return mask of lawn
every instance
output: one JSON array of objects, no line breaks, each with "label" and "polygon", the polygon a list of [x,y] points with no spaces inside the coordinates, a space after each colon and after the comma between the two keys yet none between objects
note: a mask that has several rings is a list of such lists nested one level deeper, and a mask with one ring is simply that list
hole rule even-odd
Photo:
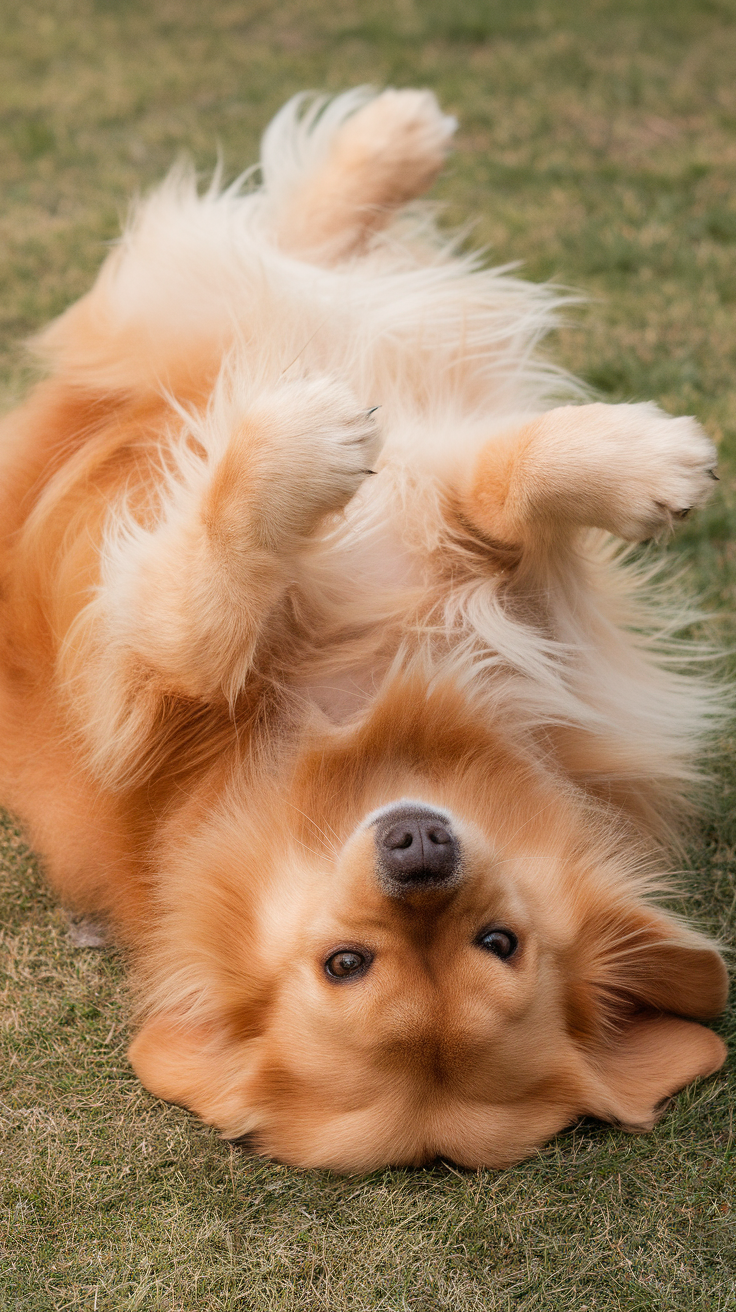
[{"label": "lawn", "polygon": [[[156,181],[183,150],[207,176],[221,150],[229,177],[255,158],[260,130],[285,98],[303,88],[339,89],[358,83],[430,86],[461,123],[455,155],[435,191],[449,225],[476,220],[472,236],[494,263],[521,260],[526,275],[582,289],[589,300],[571,313],[549,350],[608,400],[655,399],[672,412],[696,414],[720,444],[722,481],[715,502],[667,549],[707,600],[723,642],[735,646],[736,503],[736,2],[727,0],[282,0],[278,7],[254,0],[32,0],[4,5],[0,41],[0,401],[8,407],[33,377],[20,343],[87,288],[132,194]],[[115,954],[76,948],[18,831],[9,820],[0,833],[0,1310],[46,1312],[50,1309],[285,1312],[436,1312],[736,1309],[736,1163],[734,1066],[680,1095],[654,1133],[636,1138],[588,1121],[562,1135],[530,1161],[505,1172],[461,1173],[447,1166],[343,1179],[255,1160],[226,1146],[184,1111],[159,1104],[138,1085],[126,1062],[127,1012],[122,967]],[[711,809],[692,842],[681,903],[700,924],[733,944],[736,918],[733,744],[723,741]],[[718,1026],[736,1053],[734,1008]]]}]

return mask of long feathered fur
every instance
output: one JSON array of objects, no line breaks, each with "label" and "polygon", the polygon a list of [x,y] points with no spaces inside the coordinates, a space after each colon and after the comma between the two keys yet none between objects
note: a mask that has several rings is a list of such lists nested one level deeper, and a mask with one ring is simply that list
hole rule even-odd
[{"label": "long feathered fur", "polygon": [[[579,582],[565,560],[556,578],[554,561],[544,562],[534,586],[553,602],[544,622],[533,623],[508,606],[508,581],[479,567],[475,543],[449,528],[444,505],[447,481],[489,435],[565,399],[581,399],[580,386],[538,355],[538,343],[554,325],[567,297],[557,289],[523,282],[506,268],[489,270],[433,230],[426,216],[397,218],[360,257],[331,268],[311,266],[272,244],[273,214],[325,158],[336,132],[371,96],[363,88],[330,101],[295,98],[277,116],[263,139],[262,187],[254,191],[250,180],[198,193],[194,171],[181,165],[153,195],[135,207],[125,233],[89,297],[43,334],[36,346],[48,362],[79,386],[134,397],[192,393],[192,399],[171,407],[161,441],[163,473],[156,507],[143,518],[120,496],[104,536],[101,587],[77,623],[96,628],[106,669],[87,719],[99,725],[92,761],[107,783],[126,778],[146,722],[110,688],[116,624],[111,607],[125,608],[123,577],[186,508],[222,458],[233,427],[262,389],[322,372],[342,378],[366,410],[380,398],[382,445],[377,471],[317,543],[299,583],[311,602],[319,590],[320,665],[330,679],[345,661],[344,646],[323,642],[324,632],[349,626],[351,599],[359,595],[362,627],[393,631],[396,654],[433,665],[497,707],[508,701],[527,723],[574,725],[610,742],[622,774],[675,781],[693,779],[693,764],[711,724],[722,713],[723,697],[708,681],[677,668],[686,651],[672,636],[676,620],[663,602],[650,566],[625,561],[600,535],[591,535],[578,560]],[[395,545],[386,525],[402,524],[398,587]],[[227,694],[232,704],[244,681],[235,670]],[[688,626],[693,616],[678,601],[676,623]],[[445,588],[448,560],[452,562],[453,588]],[[68,643],[82,651],[74,629]],[[442,560],[438,574],[426,564]]]}]

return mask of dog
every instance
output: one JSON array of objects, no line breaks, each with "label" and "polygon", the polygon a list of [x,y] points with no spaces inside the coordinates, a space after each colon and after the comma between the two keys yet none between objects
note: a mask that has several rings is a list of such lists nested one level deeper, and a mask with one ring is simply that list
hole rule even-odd
[{"label": "dog", "polygon": [[423,195],[443,165],[455,125],[428,91],[360,89],[331,99],[292,99],[265,131],[258,187],[251,171],[226,188],[218,177],[203,195],[184,165],[136,208],[91,291],[40,334],[34,346],[47,374],[2,429],[2,799],[21,821],[65,905],[104,921],[128,954],[139,1013],[129,1059],[144,1085],[257,1151],[294,1165],[354,1171],[448,1159],[464,1167],[508,1167],[585,1114],[637,1130],[651,1128],[671,1094],[724,1063],[724,1043],[702,1023],[723,1010],[728,982],[717,946],[652,900],[666,885],[666,852],[698,779],[697,759],[726,705],[719,686],[673,662],[666,597],[628,544],[658,537],[708,497],[717,453],[694,419],[666,417],[655,405],[593,403],[537,349],[557,315],[562,295],[485,266],[458,241],[439,236]]}]

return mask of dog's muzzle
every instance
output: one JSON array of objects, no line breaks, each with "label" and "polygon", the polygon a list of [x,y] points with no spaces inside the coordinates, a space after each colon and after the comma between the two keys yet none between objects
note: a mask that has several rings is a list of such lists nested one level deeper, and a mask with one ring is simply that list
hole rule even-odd
[{"label": "dog's muzzle", "polygon": [[422,805],[400,803],[383,811],[374,823],[378,873],[387,891],[394,896],[400,896],[406,892],[449,887],[458,882],[461,862],[460,845],[446,816]]}]

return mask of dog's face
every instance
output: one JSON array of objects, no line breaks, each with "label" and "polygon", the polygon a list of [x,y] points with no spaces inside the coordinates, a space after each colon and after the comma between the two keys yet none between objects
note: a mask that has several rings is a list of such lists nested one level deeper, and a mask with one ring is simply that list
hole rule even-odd
[{"label": "dog's face", "polygon": [[[408,710],[396,707],[392,733],[372,732],[338,750],[305,756],[286,790],[262,791],[259,809],[233,795],[190,826],[185,846],[172,836],[171,871],[165,884],[169,909],[159,937],[160,1008],[133,1043],[131,1058],[144,1083],[157,1094],[190,1107],[233,1138],[248,1135],[258,1150],[291,1163],[351,1170],[445,1158],[467,1166],[503,1166],[518,1160],[585,1112],[639,1127],[652,1125],[661,1099],[723,1062],[724,1046],[712,1032],[681,1017],[708,1018],[724,1005],[725,973],[719,955],[704,941],[639,899],[601,825],[571,794],[467,723],[428,713],[411,738],[398,723]],[[432,756],[416,737],[432,739]],[[176,997],[170,980],[185,981]]]}]

